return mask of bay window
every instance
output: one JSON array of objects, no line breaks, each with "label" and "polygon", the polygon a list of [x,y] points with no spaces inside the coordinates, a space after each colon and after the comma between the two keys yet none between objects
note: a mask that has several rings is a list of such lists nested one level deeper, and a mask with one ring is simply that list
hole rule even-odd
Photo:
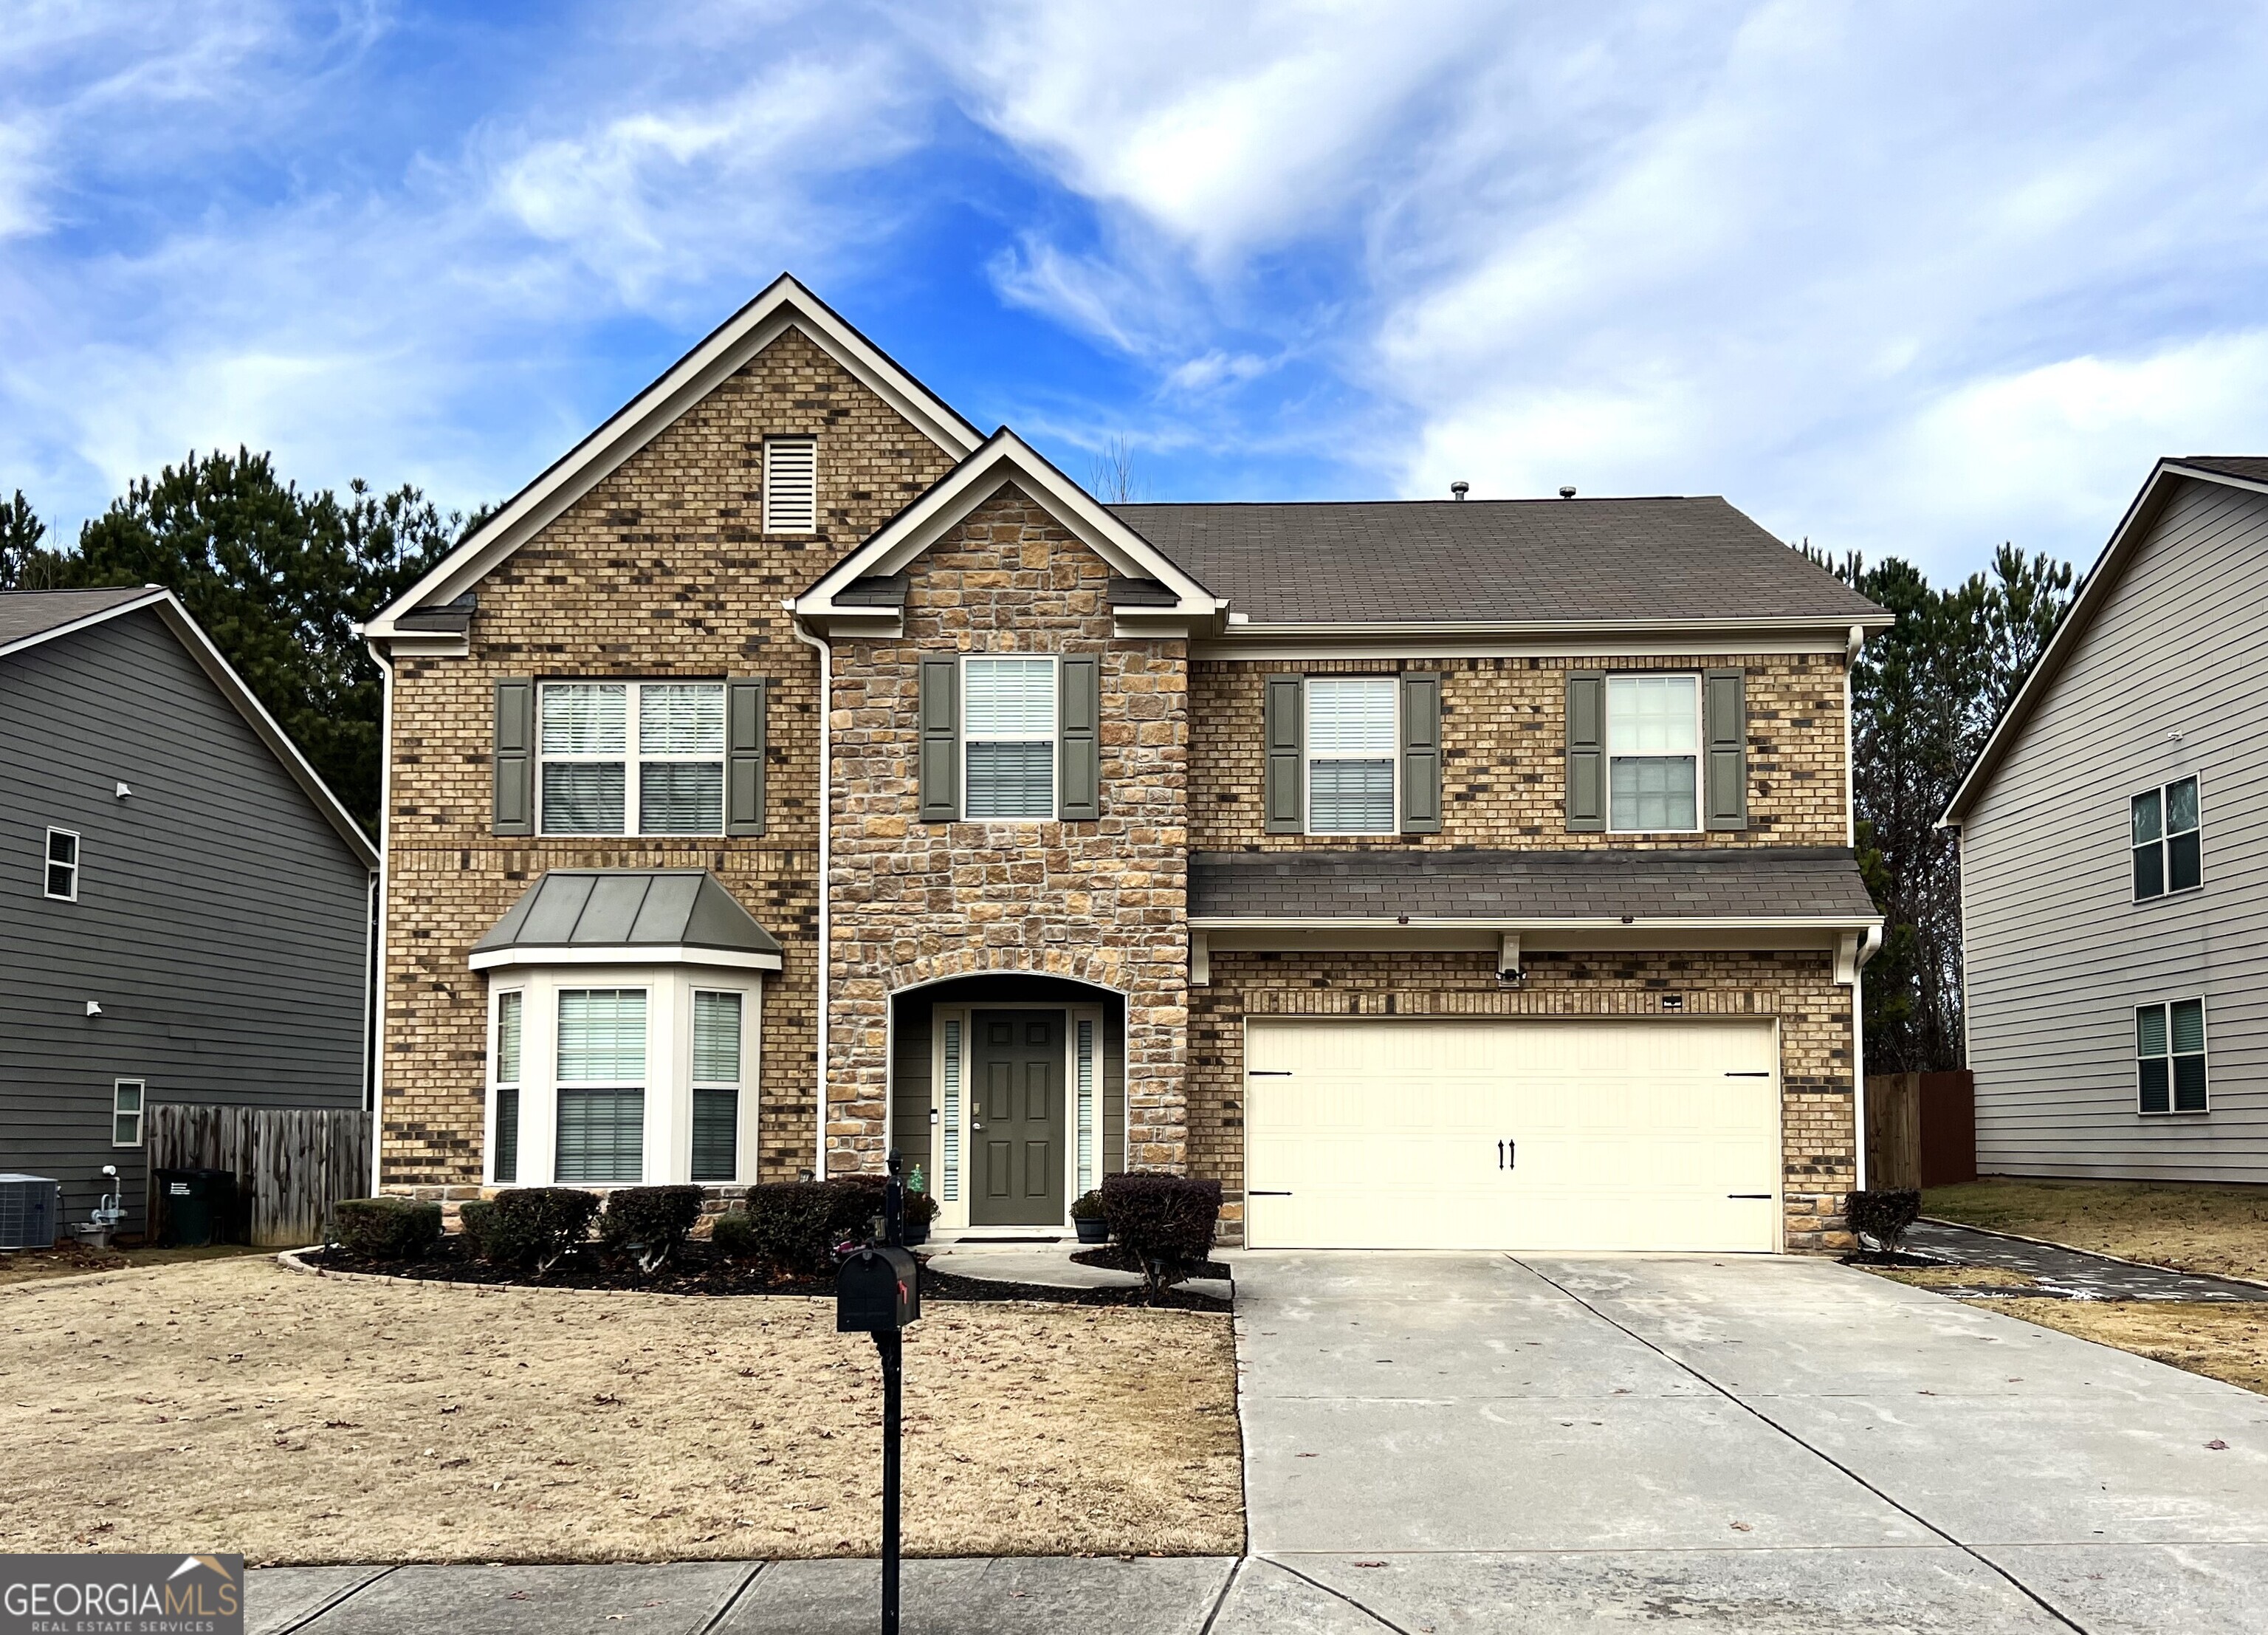
[{"label": "bay window", "polygon": [[644,1179],[644,1083],[646,1063],[646,992],[634,989],[565,989],[557,995],[556,1176],[561,1182],[637,1183]]},{"label": "bay window", "polygon": [[730,1182],[736,1177],[742,1052],[742,998],[739,992],[696,990],[693,998],[690,1180],[696,1182]]}]

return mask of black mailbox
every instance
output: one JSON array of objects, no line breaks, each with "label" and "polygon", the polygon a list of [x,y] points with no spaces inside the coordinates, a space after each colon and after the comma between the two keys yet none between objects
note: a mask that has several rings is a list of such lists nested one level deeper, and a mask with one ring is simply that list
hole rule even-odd
[{"label": "black mailbox", "polygon": [[920,1316],[919,1264],[908,1250],[893,1246],[868,1246],[843,1261],[837,1275],[837,1332],[896,1333]]}]

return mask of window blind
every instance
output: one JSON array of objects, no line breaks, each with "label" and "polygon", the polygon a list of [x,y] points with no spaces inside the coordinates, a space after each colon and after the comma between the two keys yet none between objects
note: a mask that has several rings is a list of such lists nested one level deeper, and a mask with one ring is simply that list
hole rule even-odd
[{"label": "window blind", "polygon": [[644,1079],[646,1051],[646,996],[643,990],[563,990],[558,996],[558,1042],[557,1076],[562,1082],[638,1084]]},{"label": "window blind", "polygon": [[733,992],[696,991],[693,1040],[694,1080],[705,1084],[737,1084],[740,1079],[741,1048],[741,995]]},{"label": "window blind", "polygon": [[557,1101],[557,1180],[568,1183],[634,1183],[643,1180],[643,1136],[644,1092],[638,1089],[562,1088]]}]

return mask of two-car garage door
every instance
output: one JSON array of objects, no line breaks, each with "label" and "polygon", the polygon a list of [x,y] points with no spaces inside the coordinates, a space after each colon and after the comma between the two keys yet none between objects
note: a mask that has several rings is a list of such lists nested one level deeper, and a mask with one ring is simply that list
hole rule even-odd
[{"label": "two-car garage door", "polygon": [[1539,1251],[1675,1249],[1769,1252],[1776,1248],[1780,1169],[1775,1030],[1770,1023],[1689,1020],[1390,1020],[1256,1018],[1247,1021],[1247,1242],[1256,1248],[1491,1248]]}]

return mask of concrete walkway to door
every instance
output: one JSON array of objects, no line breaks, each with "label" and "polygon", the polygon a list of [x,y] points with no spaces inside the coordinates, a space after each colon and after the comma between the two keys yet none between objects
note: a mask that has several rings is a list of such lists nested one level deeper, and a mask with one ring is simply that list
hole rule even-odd
[{"label": "concrete walkway to door", "polygon": [[1591,1631],[1660,1622],[1698,1631],[2257,1631],[2268,1604],[2268,1398],[1824,1262],[1782,1259],[1249,1252],[1235,1256],[1250,1549],[1212,1625],[1215,1630]]}]

